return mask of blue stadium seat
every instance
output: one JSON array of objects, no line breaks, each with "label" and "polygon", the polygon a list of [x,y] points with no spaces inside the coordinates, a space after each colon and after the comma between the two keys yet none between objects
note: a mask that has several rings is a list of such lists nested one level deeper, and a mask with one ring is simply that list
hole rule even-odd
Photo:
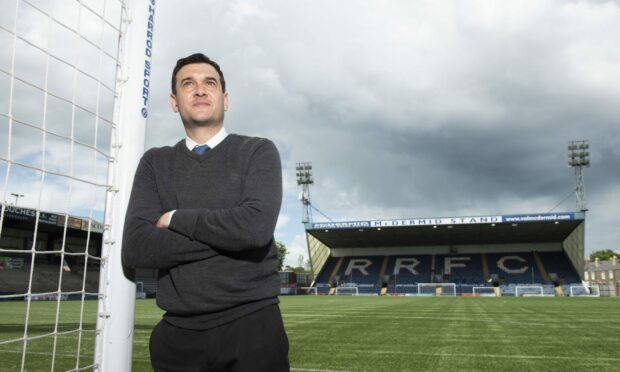
[{"label": "blue stadium seat", "polygon": [[487,258],[489,269],[491,275],[495,274],[500,280],[500,284],[521,284],[544,283],[535,261],[533,254],[529,252],[520,252],[518,253],[497,253],[487,254]]},{"label": "blue stadium seat", "polygon": [[539,252],[538,254],[542,261],[546,271],[548,274],[555,273],[559,280],[559,284],[566,284],[582,281],[571,263],[565,252]]},{"label": "blue stadium seat", "polygon": [[[485,281],[481,254],[457,254],[453,255],[396,255],[388,256],[384,277],[380,279],[381,269],[385,256],[365,256],[345,257],[335,277],[339,278],[339,285],[347,284],[357,286],[360,294],[370,294],[379,293],[381,284],[387,284],[387,293],[417,293],[417,284],[435,282],[456,283],[457,294],[472,293],[472,287],[490,285]],[[500,288],[503,295],[515,295],[516,285],[529,285],[533,284],[543,285],[543,292],[546,296],[555,294],[554,283],[544,281],[532,252],[520,252],[516,253],[486,253],[490,276],[499,279]],[[564,252],[539,252],[539,256],[547,273],[555,273],[561,280],[560,284],[580,282],[580,278],[572,267],[568,258]],[[329,293],[329,277],[340,258],[330,257],[315,282],[319,293]]]}]

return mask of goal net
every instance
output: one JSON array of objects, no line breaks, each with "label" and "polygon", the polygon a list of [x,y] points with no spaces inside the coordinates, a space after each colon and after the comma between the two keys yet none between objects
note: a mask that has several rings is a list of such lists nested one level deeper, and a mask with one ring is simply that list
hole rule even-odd
[{"label": "goal net", "polygon": [[496,292],[495,291],[495,287],[481,286],[477,286],[472,288],[472,292],[474,296],[480,296],[493,297],[497,296]]},{"label": "goal net", "polygon": [[569,290],[570,297],[600,297],[600,289],[598,285],[580,284],[582,285],[570,285]]},{"label": "goal net", "polygon": [[[132,27],[145,27],[136,34],[145,35],[149,2],[134,1],[141,7],[131,8],[131,0],[71,1],[46,1],[14,0],[3,3],[0,19],[0,310],[12,322],[10,327],[0,327],[0,347],[4,350],[2,366],[9,370],[128,370],[131,365],[131,327],[135,286],[123,277],[119,253],[119,214],[122,209],[118,195],[130,192],[122,181],[123,173],[133,173],[130,156],[122,154],[119,138],[136,138],[136,164],[143,150],[144,130],[138,119],[131,122],[143,133],[134,137],[125,136],[122,127],[127,118],[118,112],[123,100],[118,77],[128,86],[135,82],[143,85],[144,76],[124,76],[128,52],[124,57],[122,45],[131,31],[126,19],[132,19]],[[114,345],[121,350],[111,357],[104,344],[103,337],[108,345]],[[104,367],[106,358],[117,361]],[[145,70],[143,59],[138,72]],[[145,47],[141,44],[137,49],[144,53]],[[124,307],[115,305],[115,301],[124,303]]]},{"label": "goal net", "polygon": [[394,286],[395,294],[411,295],[414,295],[418,293],[418,288],[416,284],[397,284]]},{"label": "goal net", "polygon": [[297,286],[295,295],[318,295],[318,292],[317,287],[298,287]]},{"label": "goal net", "polygon": [[418,283],[417,287],[419,296],[456,296],[456,287],[455,283]]},{"label": "goal net", "polygon": [[515,297],[521,296],[528,297],[538,297],[543,296],[543,286],[539,285],[519,285],[515,287]]},{"label": "goal net", "polygon": [[343,286],[339,287],[335,287],[334,295],[339,296],[345,295],[352,296],[356,296],[359,294],[358,289],[358,287],[350,286]]}]

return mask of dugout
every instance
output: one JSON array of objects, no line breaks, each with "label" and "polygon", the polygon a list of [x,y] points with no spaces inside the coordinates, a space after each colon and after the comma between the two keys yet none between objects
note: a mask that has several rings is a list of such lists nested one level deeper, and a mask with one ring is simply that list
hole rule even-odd
[{"label": "dugout", "polygon": [[[482,254],[491,255],[533,252],[537,254],[545,252],[560,252],[566,257],[567,269],[583,280],[585,228],[585,211],[560,213],[499,215],[378,220],[371,220],[307,223],[305,229],[313,276],[318,279],[323,270],[333,270],[332,267],[325,268],[329,258],[367,256],[381,256],[385,258],[400,255],[445,255]],[[383,277],[385,267],[379,275]],[[547,282],[555,279],[546,277]]]}]

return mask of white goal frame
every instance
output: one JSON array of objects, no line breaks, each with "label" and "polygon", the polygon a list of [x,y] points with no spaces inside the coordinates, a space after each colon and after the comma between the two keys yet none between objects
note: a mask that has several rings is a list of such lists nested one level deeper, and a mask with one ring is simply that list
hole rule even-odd
[{"label": "white goal frame", "polygon": [[[346,286],[342,286],[340,287],[336,287],[334,293],[335,296],[341,295],[340,296],[344,295],[357,296],[359,295],[359,292],[358,287],[351,286],[351,287]],[[350,293],[338,293],[341,291],[345,291],[347,290],[354,290]]]},{"label": "white goal frame", "polygon": [[[570,285],[569,289],[569,293],[570,297],[600,297],[600,289],[599,285],[595,284],[591,285],[582,284],[580,285]],[[588,294],[575,294],[575,293],[574,289],[578,289],[576,288],[583,288],[583,292],[584,292]],[[592,293],[595,288],[595,292],[597,293]]]},{"label": "white goal frame", "polygon": [[[297,287],[295,293],[297,295],[318,295],[318,291],[317,287]],[[302,291],[301,293],[299,292]]]},{"label": "white goal frame", "polygon": [[114,108],[114,118],[119,127],[113,134],[112,144],[114,156],[108,171],[108,181],[112,184],[106,205],[105,225],[109,227],[104,231],[102,256],[106,257],[101,267],[96,341],[95,350],[95,363],[100,371],[130,371],[132,363],[136,285],[133,278],[125,275],[121,260],[121,246],[125,216],[133,183],[134,174],[144,150],[146,127],[146,119],[148,115],[148,88],[150,81],[151,58],[153,45],[153,18],[155,11],[155,2],[135,0],[123,0],[123,13],[119,46],[119,67],[117,71],[117,98]]},{"label": "white goal frame", "polygon": [[528,289],[535,289],[540,290],[540,294],[536,293],[537,294],[527,293],[521,295],[524,297],[543,297],[544,295],[544,290],[542,285],[517,285],[515,288],[515,297],[519,297],[519,289],[523,290]]},{"label": "white goal frame", "polygon": [[[481,286],[477,286],[472,288],[472,294],[475,295],[487,297],[496,297],[497,295],[495,291],[495,287]],[[476,293],[476,290],[481,290],[484,289],[490,289],[491,291],[491,293]]]},{"label": "white goal frame", "polygon": [[[424,287],[433,287],[435,290],[434,292],[429,295],[436,296],[436,290],[438,287],[442,287],[441,296],[444,297],[444,296],[455,297],[456,295],[456,284],[454,283],[418,283],[417,288],[418,292],[418,296],[424,296],[427,294],[423,293],[422,294],[421,288]],[[453,292],[452,294],[447,294],[444,292],[444,288],[448,287],[446,288],[452,288]]]},{"label": "white goal frame", "polygon": [[[0,121],[7,123],[7,150],[0,161],[6,171],[1,188],[0,236],[2,235],[11,193],[18,192],[13,181],[24,170],[35,176],[31,181],[36,184],[19,205],[20,209],[33,211],[32,243],[20,249],[0,247],[0,256],[25,255],[23,264],[29,271],[28,288],[18,294],[0,295],[0,299],[24,299],[23,337],[2,340],[2,344],[21,349],[21,370],[28,370],[28,361],[44,355],[29,351],[33,340],[50,339],[49,356],[52,370],[64,370],[59,357],[70,352],[62,349],[60,338],[74,334],[77,340],[72,370],[131,371],[136,285],[123,269],[120,256],[124,218],[135,170],[144,150],[151,69],[153,22],[156,1],[126,0],[46,2],[17,0],[12,2],[5,14],[13,19],[11,29],[3,28],[13,45],[5,50],[11,62],[0,64],[0,75],[9,77],[9,89],[5,91],[8,111],[0,110]],[[59,256],[58,287],[53,293],[43,293],[32,284],[40,264],[39,257],[53,254]],[[55,314],[49,314],[55,330],[47,334],[37,335],[30,318],[32,301],[45,299],[57,302]],[[40,226],[45,215],[63,216],[64,222],[57,220],[56,226],[63,228],[62,243],[50,249],[39,249]],[[59,331],[63,311],[60,300],[79,299],[79,317],[75,330]],[[18,127],[25,133],[35,133],[31,145],[43,148],[38,156],[17,156],[20,145]],[[35,74],[16,63],[21,49],[35,53],[43,68]],[[53,107],[69,107],[70,117],[61,119],[72,128],[70,133],[60,132],[53,125]],[[72,271],[83,280],[81,289],[67,291],[62,285],[77,286],[62,277]],[[56,186],[67,192],[66,200],[49,208],[52,191]],[[70,243],[68,228],[86,231],[85,244]],[[88,281],[98,262],[99,291],[91,290]],[[85,366],[86,339],[94,341],[94,355]],[[85,201],[79,198],[84,190],[101,192],[101,197]],[[84,301],[97,299],[97,313],[88,311]],[[19,14],[32,15],[25,28],[18,26]],[[93,137],[77,135],[87,122]],[[101,247],[91,245],[94,232],[101,235]],[[83,264],[70,268],[67,257],[83,260]],[[105,207],[86,207],[85,202],[102,203],[105,192]],[[57,74],[67,86],[64,92],[53,78]],[[90,163],[93,172],[80,172],[81,167]],[[66,47],[80,51],[79,55],[62,52]],[[32,116],[19,114],[28,111],[29,105],[34,110]],[[25,196],[17,194],[13,205],[18,208],[18,198]],[[61,45],[70,39],[77,45]],[[53,49],[52,37],[58,37]],[[67,9],[75,14],[62,14]],[[90,326],[96,318],[95,330]],[[91,252],[100,249],[100,254]]]}]

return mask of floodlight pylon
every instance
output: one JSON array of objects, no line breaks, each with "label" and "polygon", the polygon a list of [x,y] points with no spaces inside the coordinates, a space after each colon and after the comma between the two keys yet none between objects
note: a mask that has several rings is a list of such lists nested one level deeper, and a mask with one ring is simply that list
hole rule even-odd
[{"label": "floodlight pylon", "polygon": [[585,185],[583,175],[583,167],[590,167],[589,154],[589,140],[582,140],[580,141],[570,141],[568,145],[568,167],[574,168],[576,183],[575,192],[577,200],[577,208],[581,211],[587,211],[586,202]]},{"label": "floodlight pylon", "polygon": [[302,223],[306,224],[312,222],[312,217],[310,195],[310,190],[309,185],[313,184],[312,167],[311,163],[306,162],[304,163],[297,163],[296,168],[297,184],[302,186],[302,190],[299,198],[302,203],[303,207]]}]

